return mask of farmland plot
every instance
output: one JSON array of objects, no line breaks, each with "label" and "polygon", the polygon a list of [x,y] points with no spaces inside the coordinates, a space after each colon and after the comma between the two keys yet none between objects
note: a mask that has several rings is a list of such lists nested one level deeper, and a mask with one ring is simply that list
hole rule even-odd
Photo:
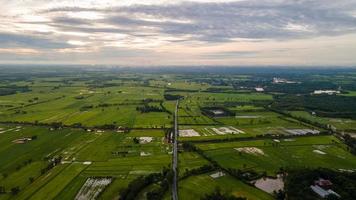
[{"label": "farmland plot", "polygon": [[288,168],[290,169],[304,167],[316,168],[320,167],[329,168],[337,170],[342,170],[346,169],[351,170],[356,170],[356,159],[352,154],[348,152],[343,144],[335,138],[330,136],[313,136],[315,137],[296,138],[292,140],[287,139],[283,140],[258,140],[254,141],[234,142],[201,144],[197,145],[203,150],[205,150],[206,155],[216,161],[224,167],[245,170],[254,170],[260,172],[266,172],[270,175],[275,175],[280,168]]},{"label": "farmland plot", "polygon": [[92,200],[96,199],[99,195],[112,181],[112,179],[110,178],[88,178],[78,193],[75,198],[77,200]]},{"label": "farmland plot", "polygon": [[228,175],[216,178],[212,178],[209,174],[202,174],[204,175],[193,176],[183,180],[179,182],[178,187],[179,185],[179,194],[180,198],[185,199],[198,199],[202,198],[206,194],[212,193],[218,186],[222,191],[222,192],[241,197],[245,197],[248,199],[253,199],[270,200],[274,198],[267,193],[245,184],[238,180]]}]

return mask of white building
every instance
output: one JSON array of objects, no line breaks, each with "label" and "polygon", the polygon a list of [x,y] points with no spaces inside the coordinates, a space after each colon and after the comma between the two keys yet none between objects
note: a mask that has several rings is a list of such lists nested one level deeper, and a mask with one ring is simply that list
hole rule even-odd
[{"label": "white building", "polygon": [[339,94],[340,92],[341,91],[333,90],[316,90],[312,93],[315,94],[326,94],[330,95],[335,94]]},{"label": "white building", "polygon": [[260,87],[256,87],[255,90],[258,92],[264,92],[264,88]]},{"label": "white building", "polygon": [[211,110],[211,112],[215,115],[220,115],[224,114],[224,111],[222,110]]},{"label": "white building", "polygon": [[287,80],[282,78],[278,78],[274,77],[273,79],[273,83],[279,84],[277,83],[297,83],[293,81],[289,81]]},{"label": "white building", "polygon": [[340,198],[341,196],[332,190],[330,189],[326,190],[317,185],[313,186],[315,185],[311,185],[310,188],[321,197],[324,198],[328,197],[327,196],[332,194]]}]

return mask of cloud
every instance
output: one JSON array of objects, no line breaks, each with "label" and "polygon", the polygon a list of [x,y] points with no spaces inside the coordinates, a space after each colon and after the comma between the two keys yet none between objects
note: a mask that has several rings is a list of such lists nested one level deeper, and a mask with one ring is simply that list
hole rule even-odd
[{"label": "cloud", "polygon": [[[127,33],[135,33],[144,31],[148,29],[155,30],[157,34],[167,34],[175,37],[186,36],[190,36],[191,40],[210,42],[226,42],[236,38],[267,39],[276,39],[281,40],[312,37],[340,35],[356,32],[356,18],[353,13],[356,9],[356,2],[348,0],[341,0],[336,2],[332,0],[315,1],[309,0],[288,1],[286,0],[265,0],[261,1],[252,0],[248,1],[242,1],[217,3],[185,2],[177,4],[147,5],[136,5],[119,7],[103,8],[67,7],[59,7],[45,10],[46,13],[85,12],[93,12],[102,13],[104,19],[94,21],[103,25],[111,25],[111,28],[103,28],[96,25],[90,26],[87,21],[73,17],[59,17],[53,18],[53,26],[72,25],[72,27],[61,27],[66,30],[70,29],[79,30],[86,32],[117,32],[123,31]],[[81,25],[87,25],[83,28]]]},{"label": "cloud", "polygon": [[89,25],[91,24],[88,20],[77,18],[65,16],[60,16],[52,18],[52,23],[57,24],[62,24],[75,26],[82,25]]},{"label": "cloud", "polygon": [[59,42],[48,39],[42,38],[37,37],[29,35],[25,35],[9,33],[0,33],[0,44],[2,48],[7,47],[29,47],[36,48],[51,49],[68,48],[73,47],[73,46],[65,42]]},{"label": "cloud", "polygon": [[[0,32],[0,44],[3,48],[22,49],[33,49],[61,53],[78,52],[82,61],[85,56],[90,57],[94,51],[98,55],[112,59],[110,52],[120,48],[120,54],[113,54],[119,57],[141,58],[146,54],[162,52],[172,46],[180,47],[169,51],[176,52],[166,56],[175,57],[177,52],[182,51],[187,54],[191,50],[195,58],[228,60],[237,58],[250,59],[266,54],[265,49],[270,50],[267,45],[274,44],[277,50],[279,44],[297,40],[310,41],[323,37],[336,38],[347,36],[347,43],[339,41],[347,50],[354,40],[356,32],[356,1],[350,0],[245,0],[232,1],[216,0],[169,1],[161,0],[140,2],[142,1],[116,1],[106,0],[102,3],[93,0],[87,1],[75,1],[65,0],[61,1],[27,0],[25,1],[8,1],[3,8],[0,24],[0,29],[8,32]],[[288,48],[283,52],[287,55],[292,51]],[[125,55],[125,51],[130,52],[131,56]],[[278,52],[272,52],[274,56],[278,56]],[[223,45],[231,47],[224,50]],[[319,52],[315,46],[314,52]],[[251,42],[262,44],[256,45]]]},{"label": "cloud", "polygon": [[258,51],[221,51],[223,52],[219,52],[207,53],[203,54],[199,57],[206,59],[223,59],[240,58],[246,58],[250,57],[250,58],[255,56],[260,53],[262,52]]},{"label": "cloud", "polygon": [[[308,37],[313,37],[327,35],[339,35],[356,32],[356,18],[348,12],[352,10],[356,10],[356,3],[352,1],[338,1],[337,4],[329,0],[321,2],[319,1],[244,1],[225,3],[185,3],[177,5],[159,6],[160,5],[148,6],[134,6],[117,9],[119,11],[129,13],[134,16],[140,16],[144,15],[153,16],[157,18],[164,18],[188,20],[193,23],[177,23],[147,24],[151,26],[159,27],[161,32],[173,35],[187,34],[192,35],[195,39],[205,41],[224,41],[236,38],[253,38],[258,39],[262,38],[273,39],[290,39]],[[301,26],[305,31],[301,31]]]}]

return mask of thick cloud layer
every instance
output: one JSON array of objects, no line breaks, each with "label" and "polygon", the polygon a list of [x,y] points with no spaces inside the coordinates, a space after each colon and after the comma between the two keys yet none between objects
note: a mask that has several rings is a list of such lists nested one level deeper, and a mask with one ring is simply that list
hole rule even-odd
[{"label": "thick cloud layer", "polygon": [[[317,1],[258,1],[244,1],[224,3],[186,3],[171,5],[136,5],[128,7],[123,7],[104,9],[93,9],[73,7],[56,8],[47,12],[70,12],[93,11],[102,13],[106,13],[106,18],[98,22],[126,28],[133,32],[139,31],[144,27],[149,27],[156,30],[159,33],[174,35],[191,35],[193,39],[205,41],[223,41],[237,38],[292,39],[302,37],[314,37],[324,35],[339,35],[356,32],[356,2],[352,1],[333,1],[329,0]],[[54,23],[68,22],[72,22],[73,18],[69,18],[65,21],[56,19]],[[83,21],[78,21],[77,25],[81,25]]]},{"label": "thick cloud layer", "polygon": [[[280,42],[293,41],[297,39],[308,40],[323,37],[337,37],[356,34],[356,1],[350,0],[262,0],[230,1],[177,1],[173,3],[169,1],[124,1],[120,2],[107,0],[100,2],[88,0],[79,2],[75,1],[20,1],[4,2],[2,19],[0,23],[0,48],[30,48],[38,50],[45,49],[55,52],[72,52],[81,53],[97,51],[110,48],[114,51],[119,47],[122,54],[122,48],[127,48],[130,52],[136,49],[150,49],[154,51],[160,51],[161,46],[176,45],[189,47],[199,45],[205,46],[231,44],[237,41],[261,42],[271,41]],[[259,54],[260,50],[246,51],[242,49],[231,49],[224,52],[220,48],[213,52],[198,56],[207,58],[210,54],[212,59],[220,57],[222,59],[231,58],[235,55],[246,58]]]}]

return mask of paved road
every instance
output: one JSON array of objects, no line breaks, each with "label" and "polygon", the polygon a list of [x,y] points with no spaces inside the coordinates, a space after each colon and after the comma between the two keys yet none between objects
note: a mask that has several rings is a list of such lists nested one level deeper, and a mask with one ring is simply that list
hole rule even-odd
[{"label": "paved road", "polygon": [[173,152],[172,169],[174,174],[173,178],[172,189],[172,199],[174,200],[178,200],[177,181],[177,177],[178,177],[177,173],[178,166],[177,168],[178,162],[178,146],[177,148],[178,142],[177,143],[178,133],[178,107],[179,101],[177,100],[175,109],[174,118],[174,124],[173,143]]}]

